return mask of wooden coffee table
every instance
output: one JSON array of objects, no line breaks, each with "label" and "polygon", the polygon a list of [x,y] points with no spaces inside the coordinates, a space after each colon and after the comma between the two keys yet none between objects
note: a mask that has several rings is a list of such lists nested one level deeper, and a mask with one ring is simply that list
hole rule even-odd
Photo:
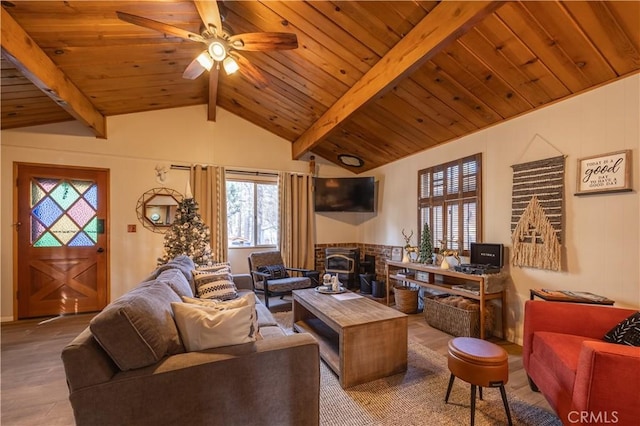
[{"label": "wooden coffee table", "polygon": [[359,295],[349,292],[338,295],[322,294],[313,289],[293,290],[293,326],[296,331],[310,333],[319,341],[321,359],[338,375],[341,386],[345,388],[401,372],[407,370],[408,317],[403,313]]}]

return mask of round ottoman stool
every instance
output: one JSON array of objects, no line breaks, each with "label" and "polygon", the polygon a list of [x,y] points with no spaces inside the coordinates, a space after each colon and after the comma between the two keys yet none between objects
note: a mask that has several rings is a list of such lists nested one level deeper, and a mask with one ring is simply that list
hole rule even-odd
[{"label": "round ottoman stool", "polygon": [[480,399],[482,399],[482,387],[499,387],[509,425],[513,425],[504,387],[508,380],[508,356],[505,350],[499,346],[481,339],[465,337],[458,337],[448,341],[448,367],[451,373],[444,403],[448,402],[453,383],[456,377],[471,384],[471,425],[474,426],[476,390],[476,386],[480,387]]}]

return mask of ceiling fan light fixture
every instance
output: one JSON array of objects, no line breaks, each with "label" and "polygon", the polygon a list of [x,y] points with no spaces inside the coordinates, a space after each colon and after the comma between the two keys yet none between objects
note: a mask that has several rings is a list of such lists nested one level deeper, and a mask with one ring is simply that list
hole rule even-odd
[{"label": "ceiling fan light fixture", "polygon": [[204,51],[196,58],[199,64],[203,66],[207,71],[210,71],[213,66],[214,62],[210,55],[209,55],[207,51]]},{"label": "ceiling fan light fixture", "polygon": [[208,51],[210,55],[213,60],[220,62],[224,60],[227,54],[225,46],[219,40],[215,40],[210,43],[208,47]]},{"label": "ceiling fan light fixture", "polygon": [[239,70],[239,66],[235,59],[230,56],[229,56],[224,59],[223,63],[223,67],[227,75],[230,75],[234,73]]}]

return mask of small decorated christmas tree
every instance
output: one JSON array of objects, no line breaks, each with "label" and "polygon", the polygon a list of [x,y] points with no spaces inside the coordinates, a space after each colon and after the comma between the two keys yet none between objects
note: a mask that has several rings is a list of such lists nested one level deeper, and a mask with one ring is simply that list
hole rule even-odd
[{"label": "small decorated christmas tree", "polygon": [[432,241],[432,237],[428,223],[425,223],[422,231],[418,262],[423,263],[432,263],[433,247]]},{"label": "small decorated christmas tree", "polygon": [[179,204],[173,221],[169,229],[164,236],[164,253],[162,257],[158,259],[158,265],[164,264],[179,255],[186,255],[190,257],[197,266],[209,265],[212,263],[210,242],[210,231],[208,227],[202,220],[198,212],[198,203],[191,197],[182,200]]}]

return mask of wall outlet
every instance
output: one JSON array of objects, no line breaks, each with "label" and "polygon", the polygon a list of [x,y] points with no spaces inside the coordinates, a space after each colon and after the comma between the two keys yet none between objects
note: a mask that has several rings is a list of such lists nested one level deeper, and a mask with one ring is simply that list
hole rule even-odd
[{"label": "wall outlet", "polygon": [[136,225],[134,224],[128,224],[127,227],[127,232],[131,233],[135,233],[136,231]]}]

